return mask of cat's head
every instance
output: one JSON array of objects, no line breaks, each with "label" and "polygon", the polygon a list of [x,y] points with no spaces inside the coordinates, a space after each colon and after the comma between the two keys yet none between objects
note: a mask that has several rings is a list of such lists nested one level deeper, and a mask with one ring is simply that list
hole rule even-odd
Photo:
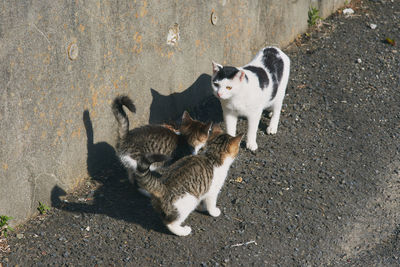
[{"label": "cat's head", "polygon": [[246,77],[244,71],[239,69],[235,67],[225,66],[212,62],[213,72],[211,83],[214,95],[218,98],[223,99],[228,99],[232,97],[237,91],[241,89],[241,84]]},{"label": "cat's head", "polygon": [[212,123],[204,123],[200,121],[195,120],[190,117],[189,113],[185,111],[182,117],[182,122],[179,131],[185,138],[189,145],[194,148],[193,154],[197,154],[200,149],[205,145],[208,139],[211,129]]},{"label": "cat's head", "polygon": [[211,134],[210,140],[207,144],[207,153],[212,155],[218,159],[220,166],[224,163],[226,159],[234,160],[238,154],[241,140],[244,134],[238,134],[237,136],[233,137],[228,134],[221,132],[217,129],[219,133]]}]

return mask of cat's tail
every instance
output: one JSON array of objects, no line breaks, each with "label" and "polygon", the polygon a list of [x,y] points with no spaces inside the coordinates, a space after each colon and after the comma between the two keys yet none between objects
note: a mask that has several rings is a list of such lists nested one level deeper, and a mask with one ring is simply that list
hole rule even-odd
[{"label": "cat's tail", "polygon": [[127,116],[122,106],[126,106],[131,112],[136,112],[136,109],[131,99],[127,96],[119,96],[114,99],[114,100],[112,104],[112,110],[115,117],[118,123],[118,130],[119,138],[122,138],[126,136],[129,130],[129,121]]},{"label": "cat's tail", "polygon": [[137,175],[136,179],[139,187],[145,190],[155,197],[159,198],[163,196],[166,190],[164,185],[161,180],[152,173],[150,169],[151,164],[158,162],[162,162],[166,161],[170,159],[170,157],[162,154],[149,154],[143,156],[138,160],[137,165],[136,173]]}]

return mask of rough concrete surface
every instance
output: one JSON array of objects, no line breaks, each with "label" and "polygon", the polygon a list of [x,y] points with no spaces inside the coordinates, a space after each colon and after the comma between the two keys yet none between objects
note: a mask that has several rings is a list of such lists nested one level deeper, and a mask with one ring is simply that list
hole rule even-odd
[{"label": "rough concrete surface", "polygon": [[[175,237],[168,232],[151,206],[149,200],[141,195],[127,182],[126,174],[119,164],[112,146],[108,142],[92,140],[98,131],[88,113],[84,114],[85,129],[82,135],[87,136],[87,165],[91,179],[76,191],[66,196],[62,188],[54,187],[52,191],[52,210],[46,215],[36,217],[10,235],[7,240],[10,252],[1,254],[0,261],[5,266],[40,266],[44,265],[89,266],[300,266],[400,266],[399,224],[400,220],[400,108],[399,45],[392,46],[384,39],[389,38],[398,41],[400,34],[400,1],[360,1],[354,8],[355,14],[346,18],[340,11],[285,50],[292,60],[292,71],[277,136],[268,136],[264,134],[269,119],[265,115],[259,128],[258,137],[259,149],[254,154],[242,147],[217,202],[223,213],[217,219],[195,211],[185,222],[194,229],[189,237]],[[192,115],[203,120],[211,118],[216,121],[221,117],[218,101],[212,96],[192,111]],[[239,120],[239,131],[246,131],[246,120]],[[98,158],[99,153],[107,153],[107,158]],[[376,30],[370,27],[371,23],[376,24]]]},{"label": "rough concrete surface", "polygon": [[[210,94],[211,60],[242,64],[250,59],[254,52],[266,44],[286,45],[307,28],[307,12],[310,5],[320,8],[322,14],[329,14],[345,1],[288,1],[257,0],[251,1],[224,0],[218,1],[108,1],[5,1],[0,2],[0,132],[0,213],[15,217],[12,224],[22,221],[36,212],[38,201],[49,203],[51,190],[56,185],[67,191],[75,187],[88,175],[86,160],[88,139],[94,144],[105,142],[112,145],[114,141],[115,120],[110,111],[110,103],[117,94],[129,94],[134,100],[138,112],[131,118],[131,124],[135,126],[150,122],[161,122],[175,118]],[[94,135],[87,136],[85,109],[92,123]],[[99,151],[98,156],[103,157],[107,151]]]}]

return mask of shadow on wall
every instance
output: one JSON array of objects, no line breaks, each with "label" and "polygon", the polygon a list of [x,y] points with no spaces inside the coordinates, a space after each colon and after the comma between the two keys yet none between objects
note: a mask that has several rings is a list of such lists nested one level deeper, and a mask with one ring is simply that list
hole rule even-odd
[{"label": "shadow on wall", "polygon": [[173,93],[166,96],[162,95],[152,88],[151,92],[153,99],[150,108],[149,124],[157,124],[166,122],[169,123],[176,123],[176,120],[181,118],[181,116],[185,110],[191,113],[197,119],[203,121],[222,122],[222,110],[219,101],[212,95],[211,78],[209,74],[201,74],[191,86],[182,92],[178,93]]},{"label": "shadow on wall", "polygon": [[52,191],[51,196],[52,206],[71,212],[105,214],[110,217],[136,223],[147,229],[152,229],[161,232],[168,233],[155,211],[151,207],[150,200],[140,194],[135,190],[134,186],[130,184],[127,178],[127,174],[120,162],[113,147],[109,144],[105,142],[93,143],[93,139],[94,133],[89,113],[86,109],[83,113],[83,121],[87,135],[87,167],[88,173],[93,181],[98,185],[96,190],[89,193],[86,198],[90,199],[86,202],[65,202],[60,199],[61,195],[65,197],[66,193],[61,187],[55,186]]}]

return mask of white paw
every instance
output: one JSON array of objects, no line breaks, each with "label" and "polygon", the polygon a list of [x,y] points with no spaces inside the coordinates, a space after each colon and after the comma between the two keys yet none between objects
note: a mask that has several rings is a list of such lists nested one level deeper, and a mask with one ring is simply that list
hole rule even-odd
[{"label": "white paw", "polygon": [[251,150],[253,151],[257,150],[258,146],[256,142],[251,142],[247,141],[246,147]]},{"label": "white paw", "polygon": [[182,227],[181,235],[179,236],[186,236],[190,234],[191,232],[191,227],[187,226],[183,226],[185,227]]},{"label": "white paw", "polygon": [[187,226],[181,227],[183,226],[173,225],[169,225],[167,226],[170,231],[176,235],[181,236],[186,236],[190,234],[191,232],[191,227]]},{"label": "white paw", "polygon": [[269,126],[266,131],[268,135],[269,134],[276,134],[277,132],[277,127],[273,127]]},{"label": "white paw", "polygon": [[213,217],[217,217],[221,214],[221,210],[218,208],[216,207],[208,211],[211,216]]}]

